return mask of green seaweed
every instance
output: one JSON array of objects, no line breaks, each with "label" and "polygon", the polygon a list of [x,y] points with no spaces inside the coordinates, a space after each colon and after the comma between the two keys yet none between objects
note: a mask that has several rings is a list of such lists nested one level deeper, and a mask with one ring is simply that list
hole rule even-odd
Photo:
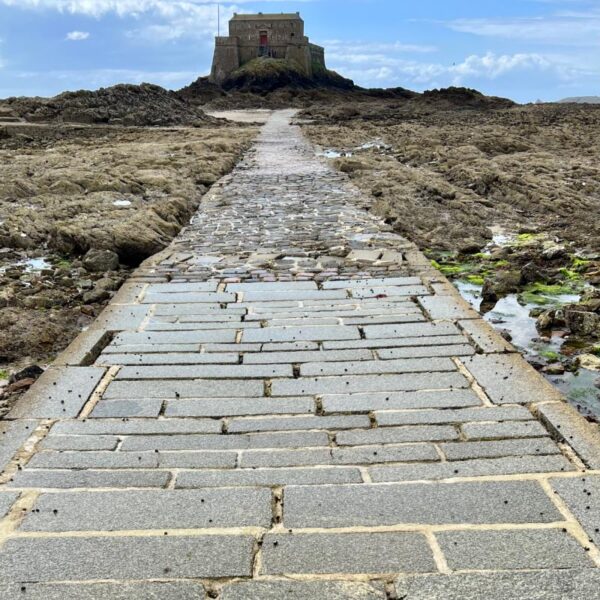
[{"label": "green seaweed", "polygon": [[471,283],[475,285],[479,285],[483,286],[485,281],[484,277],[480,275],[468,275],[466,279]]},{"label": "green seaweed", "polygon": [[549,350],[547,350],[539,353],[542,357],[551,362],[557,362],[560,360],[560,356],[557,352]]},{"label": "green seaweed", "polygon": [[0,370],[0,380],[7,380],[9,379],[9,375],[8,371],[4,370]]}]

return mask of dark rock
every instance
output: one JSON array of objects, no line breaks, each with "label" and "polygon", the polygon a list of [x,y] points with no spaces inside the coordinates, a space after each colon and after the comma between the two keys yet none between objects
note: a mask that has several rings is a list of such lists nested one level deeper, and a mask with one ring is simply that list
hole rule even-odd
[{"label": "dark rock", "polygon": [[34,381],[41,376],[45,372],[42,368],[37,365],[31,365],[16,373],[12,374],[8,382],[11,384],[17,383],[16,382],[28,379],[33,379]]},{"label": "dark rock", "polygon": [[600,315],[593,312],[587,311],[581,306],[565,307],[565,321],[567,326],[571,332],[578,335],[587,336],[600,337]]},{"label": "dark rock", "polygon": [[119,258],[118,254],[110,250],[106,250],[90,249],[83,258],[83,263],[86,270],[90,272],[101,272],[112,271],[118,269],[119,263]]}]

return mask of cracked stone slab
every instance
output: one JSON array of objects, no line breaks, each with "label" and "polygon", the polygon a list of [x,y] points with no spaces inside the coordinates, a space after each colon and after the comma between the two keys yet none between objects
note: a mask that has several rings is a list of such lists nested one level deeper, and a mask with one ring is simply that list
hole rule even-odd
[{"label": "cracked stone slab", "polygon": [[27,418],[63,418],[76,417],[86,403],[106,372],[105,368],[91,367],[51,367],[44,373],[34,385],[17,403],[8,414],[8,418],[12,419]]}]

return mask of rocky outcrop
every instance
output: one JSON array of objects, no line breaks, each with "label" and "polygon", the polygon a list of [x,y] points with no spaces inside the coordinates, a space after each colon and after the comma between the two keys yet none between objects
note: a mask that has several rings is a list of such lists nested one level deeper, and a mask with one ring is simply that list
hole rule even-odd
[{"label": "rocky outcrop", "polygon": [[52,98],[12,98],[0,103],[0,110],[8,111],[29,122],[67,122],[91,124],[150,126],[189,125],[210,120],[199,108],[188,103],[177,95],[158,86],[149,84],[134,85],[124,84],[102,89],[95,91],[85,91],[67,92]]}]

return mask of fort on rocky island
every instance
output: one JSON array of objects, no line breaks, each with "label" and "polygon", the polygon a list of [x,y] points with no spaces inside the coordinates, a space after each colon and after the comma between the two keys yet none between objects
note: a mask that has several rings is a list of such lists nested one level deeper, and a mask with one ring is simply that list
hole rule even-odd
[{"label": "fort on rocky island", "polygon": [[304,35],[304,22],[299,13],[291,14],[259,14],[235,14],[229,23],[229,36],[216,38],[215,50],[210,80],[215,83],[220,84],[237,69],[255,59],[263,57],[285,60],[297,68],[308,77],[312,77],[316,69],[325,69],[325,52],[323,47],[310,43],[309,38]]}]

